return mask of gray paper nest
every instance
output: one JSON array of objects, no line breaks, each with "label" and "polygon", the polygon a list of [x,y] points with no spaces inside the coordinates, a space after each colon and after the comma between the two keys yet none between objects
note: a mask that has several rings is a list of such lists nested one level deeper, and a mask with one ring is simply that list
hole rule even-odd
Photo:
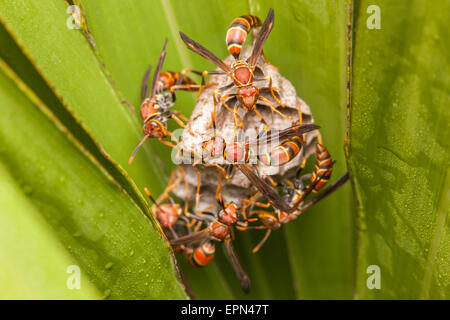
[{"label": "gray paper nest", "polygon": [[[276,108],[284,114],[291,116],[291,120],[284,118],[271,110],[266,102],[258,101],[257,108],[269,126],[270,130],[282,130],[299,123],[298,106],[301,105],[302,123],[307,124],[313,123],[313,118],[309,106],[297,96],[296,91],[291,82],[281,76],[277,68],[266,62],[264,58],[260,56],[255,73],[256,78],[271,75],[273,82],[273,87],[280,88],[277,92],[279,98],[286,107],[281,107],[273,98],[268,88],[268,80],[255,82],[255,86],[262,88],[260,95],[271,101]],[[210,76],[209,83],[215,82],[219,85],[203,89],[198,99],[187,126],[196,136],[192,136],[186,129],[182,134],[182,139],[179,145],[180,149],[192,150],[199,154],[202,153],[202,142],[212,137],[212,127],[207,127],[211,120],[211,116],[214,106],[212,94],[215,89],[223,87],[233,81],[227,75]],[[199,211],[209,206],[208,211],[217,206],[215,195],[218,182],[218,171],[217,167],[198,164],[194,168],[191,164],[178,164],[175,176],[180,174],[180,167],[184,168],[188,184],[187,200],[185,184],[183,180],[173,191],[176,196],[184,201],[192,203],[195,199],[197,184],[197,175],[195,169],[200,171],[201,180]],[[280,181],[286,178],[292,178],[300,164],[302,152],[307,158],[315,152],[315,142],[318,134],[315,130],[306,134],[306,141],[301,152],[292,160],[283,166],[272,166],[268,167],[258,161],[258,174],[263,178],[270,175],[275,181]],[[230,180],[222,178],[222,187],[221,192],[226,202],[233,201],[241,205],[241,199],[254,195],[257,190],[241,172],[235,166]],[[219,103],[216,110],[216,127],[219,135],[228,143],[232,142],[234,137],[234,115]],[[239,114],[244,121],[244,135],[256,139],[256,134],[262,131],[264,126],[261,120],[254,111],[247,112],[243,107],[239,107]],[[251,55],[252,46],[246,46],[241,54],[241,58],[247,59]],[[226,101],[227,105],[233,108],[236,102],[236,98],[232,98]],[[222,95],[236,93],[237,88],[233,86],[232,88],[222,93]],[[230,56],[224,60],[229,66],[235,59]],[[179,163],[181,162],[181,156],[177,154],[176,158]],[[217,158],[209,163],[218,163]]]}]

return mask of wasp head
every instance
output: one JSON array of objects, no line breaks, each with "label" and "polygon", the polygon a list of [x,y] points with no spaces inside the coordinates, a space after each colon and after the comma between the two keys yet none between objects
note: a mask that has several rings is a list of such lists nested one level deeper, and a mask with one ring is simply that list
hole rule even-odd
[{"label": "wasp head", "polygon": [[238,100],[240,104],[248,110],[252,110],[256,103],[258,99],[259,95],[259,90],[255,87],[251,85],[239,88],[236,95]]},{"label": "wasp head", "polygon": [[150,137],[151,138],[163,138],[167,136],[167,133],[165,125],[161,120],[157,119],[154,117],[150,117],[150,118],[146,120],[143,127],[143,131],[145,135]]}]

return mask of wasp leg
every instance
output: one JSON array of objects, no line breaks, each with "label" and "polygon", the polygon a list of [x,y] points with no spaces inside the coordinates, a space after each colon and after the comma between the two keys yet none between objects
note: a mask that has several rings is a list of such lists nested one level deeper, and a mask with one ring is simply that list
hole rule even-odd
[{"label": "wasp leg", "polygon": [[272,205],[268,202],[269,203],[256,202],[254,203],[255,205],[256,206],[264,208],[270,208],[271,206]]},{"label": "wasp leg", "polygon": [[215,163],[210,163],[212,164],[203,164],[203,165],[208,167],[209,166],[213,166],[215,167],[219,170],[225,175],[226,173],[224,168],[219,165]]},{"label": "wasp leg", "polygon": [[[264,124],[264,130],[267,130],[269,126],[268,124],[262,116],[257,109],[256,105],[254,109],[253,109],[254,111]],[[260,98],[261,100],[261,97]]]},{"label": "wasp leg", "polygon": [[253,248],[252,252],[255,253],[259,251],[262,246],[267,240],[270,235],[272,230],[269,228],[268,228],[265,235],[261,241]]},{"label": "wasp leg", "polygon": [[[211,71],[204,71],[200,74],[202,78],[201,84],[204,88],[207,85],[205,79],[207,76],[214,75],[226,75],[226,72],[218,70],[213,70]],[[198,96],[199,94],[200,96],[202,88],[200,88]]]},{"label": "wasp leg", "polygon": [[252,208],[256,200],[260,195],[260,192],[258,191],[252,196],[248,199],[240,199],[241,202],[245,202],[245,205],[243,205],[241,210],[241,214],[246,220],[247,218],[247,208],[251,207],[252,205]]},{"label": "wasp leg", "polygon": [[[234,94],[226,94],[228,95],[220,96],[219,100],[223,103],[222,104],[229,112],[233,114],[235,128],[234,126],[234,135],[236,135],[236,130],[238,126],[241,127],[238,124],[238,119],[239,119],[242,125],[243,122],[238,113],[237,114],[237,109],[236,104],[234,109],[231,109],[228,105],[225,100],[228,98],[233,97],[236,95]],[[215,114],[216,108],[216,106],[219,102],[215,97],[214,100],[214,114]],[[214,115],[211,121],[214,121],[215,124],[215,116],[216,115]]]},{"label": "wasp leg", "polygon": [[[213,122],[215,125],[215,118],[216,108],[219,102],[219,100],[223,102],[222,98],[220,95],[220,93],[232,87],[233,85],[233,83],[231,83],[223,87],[217,89],[213,91],[213,95],[214,107],[212,114],[211,120],[209,124],[208,123],[207,128],[209,128]],[[235,95],[233,95],[227,95],[227,97],[231,97]],[[218,97],[220,98],[216,98],[216,95],[220,96]]]},{"label": "wasp leg", "polygon": [[272,185],[273,187],[277,187],[278,185],[279,184],[275,181],[274,180],[271,176],[268,176],[266,177]]},{"label": "wasp leg", "polygon": [[289,119],[293,118],[290,116],[285,115],[275,108],[271,102],[267,99],[261,96],[260,95],[259,100],[266,102],[267,103],[268,103],[271,110],[277,113],[284,118]]},{"label": "wasp leg", "polygon": [[218,202],[220,201],[219,196],[220,192],[222,185],[221,187],[222,180],[222,176],[220,170],[218,170],[218,184],[215,195],[216,201]]},{"label": "wasp leg", "polygon": [[[183,173],[180,173],[176,179],[174,181],[175,171],[172,171],[172,172],[169,179],[168,184],[161,195],[158,197],[155,203],[157,204],[161,203],[162,200],[168,197],[168,194],[179,184],[183,177]],[[180,167],[179,166],[180,170],[184,170]]]},{"label": "wasp leg", "polygon": [[269,85],[268,87],[270,91],[272,96],[279,105],[284,108],[285,106],[286,105],[282,103],[276,95],[275,92],[276,91],[281,90],[278,88],[272,87],[272,78],[271,76],[267,76],[263,78],[266,80],[269,80]]},{"label": "wasp leg", "polygon": [[[239,116],[238,111],[238,106],[239,105],[235,104],[233,111],[234,118],[239,120],[239,129],[242,130],[243,130],[243,119]],[[235,127],[234,134],[236,137],[236,123],[235,121]],[[225,106],[225,101],[224,104]]]},{"label": "wasp leg", "polygon": [[195,136],[195,135],[190,129],[186,127],[185,123],[180,119],[173,113],[171,114],[171,118],[175,120],[178,124],[181,127],[186,130],[192,135],[190,136]]},{"label": "wasp leg", "polygon": [[177,148],[177,145],[175,145],[172,143],[168,141],[162,140],[162,138],[158,138],[158,141],[163,144],[172,148]]},{"label": "wasp leg", "polygon": [[302,158],[302,162],[299,167],[299,168],[296,173],[296,179],[299,179],[300,175],[302,171],[306,165],[307,158],[306,160],[306,158],[303,154]]},{"label": "wasp leg", "polygon": [[190,120],[180,112],[176,110],[174,110],[172,111],[171,112],[176,115],[182,120],[186,122],[187,122]]},{"label": "wasp leg", "polygon": [[198,97],[199,97],[204,87],[205,88],[206,88],[217,85],[216,81],[211,83],[203,84],[199,85],[195,84],[184,84],[176,85],[172,86],[170,90],[174,97],[174,93],[176,90],[193,91],[198,91],[197,96]]}]

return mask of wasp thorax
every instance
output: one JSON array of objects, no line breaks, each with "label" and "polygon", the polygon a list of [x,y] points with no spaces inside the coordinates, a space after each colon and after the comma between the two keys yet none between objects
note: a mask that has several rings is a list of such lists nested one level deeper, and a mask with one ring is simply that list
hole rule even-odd
[{"label": "wasp thorax", "polygon": [[243,66],[241,67],[237,67],[237,68],[234,72],[234,81],[236,86],[244,86],[250,84],[250,83],[252,80],[253,76],[250,70],[247,66]]}]

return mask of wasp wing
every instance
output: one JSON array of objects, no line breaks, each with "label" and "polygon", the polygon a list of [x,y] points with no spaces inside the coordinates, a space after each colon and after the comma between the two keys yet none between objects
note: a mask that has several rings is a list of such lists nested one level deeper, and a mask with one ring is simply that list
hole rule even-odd
[{"label": "wasp wing", "polygon": [[167,42],[167,38],[166,38],[162,49],[161,52],[155,72],[153,76],[151,88],[150,93],[150,98],[153,98],[156,94],[156,85],[159,78],[164,60],[166,55],[166,51],[165,50]]},{"label": "wasp wing", "polygon": [[188,47],[191,50],[195,52],[204,58],[215,64],[218,67],[229,74],[233,70],[220,59],[210,51],[195,41],[190,38],[182,32],[180,32],[180,35],[182,39]]},{"label": "wasp wing", "polygon": [[148,80],[151,69],[151,66],[149,65],[145,72],[145,73],[142,79],[141,88],[141,103],[145,100],[148,94]]},{"label": "wasp wing", "polygon": [[295,208],[289,206],[289,204],[269,185],[253,171],[251,166],[240,164],[235,165],[240,169],[243,174],[253,183],[260,192],[272,205],[274,207],[285,212],[289,213],[294,212]]},{"label": "wasp wing", "polygon": [[248,276],[244,270],[240,262],[237,254],[232,243],[231,237],[227,237],[224,242],[227,255],[234,270],[236,274],[242,288],[245,293],[249,293],[250,289],[250,281]]},{"label": "wasp wing", "polygon": [[258,138],[248,142],[248,145],[259,145],[263,143],[267,144],[272,142],[275,139],[282,140],[286,140],[295,136],[299,136],[303,134],[320,128],[321,127],[313,124],[306,124],[302,125],[295,125],[288,128],[282,130],[270,131],[259,137]]},{"label": "wasp wing", "polygon": [[263,24],[255,42],[252,53],[249,59],[249,65],[252,70],[254,70],[256,63],[262,52],[264,44],[271,31],[273,27],[274,19],[274,12],[272,8],[269,11],[267,16]]},{"label": "wasp wing", "polygon": [[190,244],[202,242],[204,240],[209,237],[210,233],[210,230],[211,229],[207,228],[202,230],[185,235],[171,240],[170,243],[173,246],[177,246],[186,244]]}]

